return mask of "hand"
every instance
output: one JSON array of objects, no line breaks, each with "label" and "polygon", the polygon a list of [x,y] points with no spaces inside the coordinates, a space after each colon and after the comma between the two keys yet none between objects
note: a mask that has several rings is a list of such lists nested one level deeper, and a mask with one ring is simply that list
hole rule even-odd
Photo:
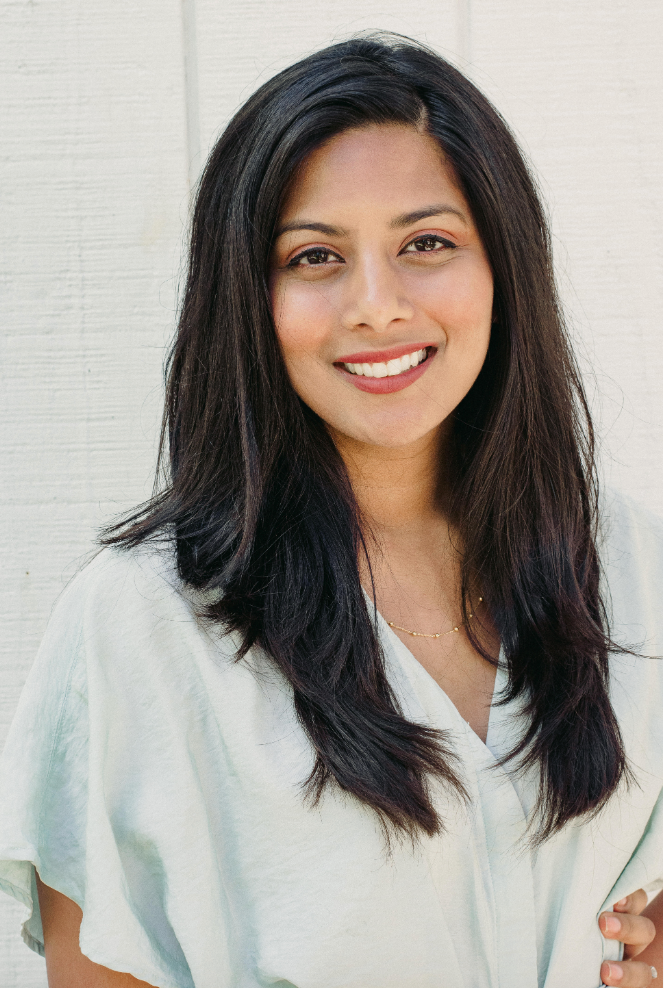
[{"label": "hand", "polygon": [[[661,941],[661,917],[657,926],[657,914],[661,912],[661,893],[648,905],[647,893],[641,889],[612,906],[614,912],[603,912],[599,918],[599,926],[604,938],[621,941],[625,945],[623,962],[604,961],[600,971],[604,985],[625,988],[654,988],[661,983],[661,945],[657,953],[647,949],[658,935]],[[653,977],[652,964],[656,962],[657,976]],[[651,915],[640,915],[645,911]]]}]

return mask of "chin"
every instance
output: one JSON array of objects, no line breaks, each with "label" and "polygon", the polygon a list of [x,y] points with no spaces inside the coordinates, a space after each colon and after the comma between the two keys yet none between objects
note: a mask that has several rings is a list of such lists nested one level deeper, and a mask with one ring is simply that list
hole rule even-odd
[{"label": "chin", "polygon": [[332,426],[332,434],[336,442],[336,437],[367,445],[392,449],[406,449],[423,441],[437,433],[443,426],[445,421],[421,422],[405,422],[401,419],[397,421],[391,421],[367,424],[353,428],[347,425],[339,427]]}]

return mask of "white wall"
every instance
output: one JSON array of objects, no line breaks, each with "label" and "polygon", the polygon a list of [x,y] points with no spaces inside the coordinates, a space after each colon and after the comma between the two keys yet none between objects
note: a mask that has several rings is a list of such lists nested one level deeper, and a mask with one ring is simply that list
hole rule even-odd
[{"label": "white wall", "polygon": [[[612,482],[658,513],[660,509],[659,160],[659,3],[594,0],[419,0],[345,0],[313,5],[297,0],[142,0],[97,4],[74,0],[0,0],[0,119],[3,132],[0,162],[3,379],[1,453],[3,566],[0,575],[0,744],[4,736],[55,596],[89,550],[98,525],[149,494],[160,410],[163,348],[173,328],[181,245],[188,212],[188,173],[195,175],[221,126],[257,85],[282,67],[315,48],[367,27],[391,29],[426,41],[462,66],[507,116],[533,161],[551,212],[564,297],[578,328],[580,349],[604,439],[604,470]],[[17,936],[20,909],[0,895],[0,987],[44,988],[44,964]]]}]

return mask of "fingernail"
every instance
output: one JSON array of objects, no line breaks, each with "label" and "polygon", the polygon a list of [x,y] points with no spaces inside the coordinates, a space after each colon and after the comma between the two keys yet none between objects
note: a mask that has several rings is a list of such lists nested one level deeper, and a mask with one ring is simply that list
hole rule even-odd
[{"label": "fingernail", "polygon": [[616,905],[620,906],[624,906],[627,902],[627,897],[624,897],[617,902]]},{"label": "fingernail", "polygon": [[621,966],[616,964],[610,963],[609,966],[609,978],[612,980],[620,980],[623,975],[623,970]]},{"label": "fingernail", "polygon": [[605,932],[615,933],[619,932],[621,928],[621,924],[620,920],[616,917],[612,915],[604,916],[604,924]]}]

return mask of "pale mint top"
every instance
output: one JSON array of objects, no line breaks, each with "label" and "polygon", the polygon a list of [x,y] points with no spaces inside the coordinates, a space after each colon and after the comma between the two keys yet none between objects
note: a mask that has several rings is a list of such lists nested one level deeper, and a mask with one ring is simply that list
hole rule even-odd
[{"label": "pale mint top", "polygon": [[[95,961],[163,988],[575,988],[598,988],[601,959],[618,957],[619,945],[603,940],[596,923],[599,912],[625,894],[660,878],[661,661],[620,655],[612,658],[612,698],[638,784],[613,798],[599,820],[569,825],[534,854],[522,842],[537,780],[496,769],[495,757],[506,750],[520,726],[517,705],[492,708],[486,745],[473,733],[438,685],[379,617],[378,623],[390,677],[408,717],[452,731],[473,804],[463,809],[441,793],[437,800],[448,831],[415,847],[397,845],[389,859],[372,811],[338,794],[328,794],[318,809],[305,807],[298,787],[311,770],[312,751],[294,715],[289,687],[260,654],[234,664],[234,640],[213,635],[197,621],[191,595],[182,591],[167,553],[143,550],[126,553],[105,550],[74,580],[58,601],[7,741],[0,777],[0,886],[32,910],[22,932],[31,948],[43,950],[34,872],[82,907],[81,950]],[[657,525],[639,509],[614,498],[604,559],[613,608],[615,637],[660,657],[660,541]],[[496,692],[506,682],[499,671]]]}]

